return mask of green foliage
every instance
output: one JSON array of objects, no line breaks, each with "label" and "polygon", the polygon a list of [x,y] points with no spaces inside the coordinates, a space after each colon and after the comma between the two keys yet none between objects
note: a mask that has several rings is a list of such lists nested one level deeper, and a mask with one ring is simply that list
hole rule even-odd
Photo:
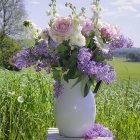
[{"label": "green foliage", "polygon": [[105,57],[101,55],[101,51],[98,50],[98,48],[94,51],[93,55],[95,58],[96,62],[97,62],[101,63],[99,62],[103,63],[101,62],[105,61]]},{"label": "green foliage", "polygon": [[52,70],[53,74],[53,78],[58,80],[61,81],[62,73],[61,68],[55,68]]},{"label": "green foliage", "polygon": [[83,89],[82,90],[84,94],[84,97],[86,97],[89,91],[90,85],[89,77],[86,75],[82,75],[81,77],[81,81],[82,85],[81,86]]},{"label": "green foliage", "polygon": [[95,61],[100,63],[101,61],[101,64],[104,60],[105,62],[105,58],[102,54],[101,56],[101,51],[96,45],[94,37],[95,36],[94,32],[92,33],[91,33],[89,38],[86,39],[86,44],[88,49],[89,47],[92,51],[92,56],[94,56],[94,59],[97,60]]},{"label": "green foliage", "polygon": [[67,44],[70,44],[66,41],[67,42],[64,42],[57,47],[57,50],[60,57],[59,61],[60,67],[62,67],[65,72],[64,76],[64,80],[68,82],[69,79],[74,79],[80,76],[81,74],[82,73],[78,72],[77,67],[77,60],[78,48],[74,48],[74,50],[71,50],[70,46]]},{"label": "green foliage", "polygon": [[29,27],[30,25],[30,21],[29,20],[25,20],[23,23],[23,24],[25,27]]},{"label": "green foliage", "polygon": [[85,98],[88,94],[90,88],[89,88],[88,84],[85,84],[84,92],[84,96]]},{"label": "green foliage", "polygon": [[15,55],[21,48],[21,46],[14,40],[8,36],[3,36],[5,37],[1,37],[0,40],[0,65],[5,68],[10,69],[15,68],[12,66],[12,62],[11,60],[14,54]]}]

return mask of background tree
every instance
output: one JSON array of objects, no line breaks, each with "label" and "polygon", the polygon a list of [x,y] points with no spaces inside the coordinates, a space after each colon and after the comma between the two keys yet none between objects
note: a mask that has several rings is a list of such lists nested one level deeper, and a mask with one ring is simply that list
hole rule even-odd
[{"label": "background tree", "polygon": [[22,25],[24,20],[26,19],[26,13],[24,5],[24,0],[0,0],[0,66],[1,66],[8,69],[13,69],[12,65],[11,60],[14,54],[15,55],[21,48],[21,46],[16,42],[19,40],[21,40],[21,38],[25,32],[25,31]]},{"label": "background tree", "polygon": [[0,0],[0,31],[2,36],[7,35],[9,35],[15,38],[17,38],[23,31],[23,29],[21,25],[22,25],[23,20],[25,20],[26,16],[26,14],[24,4],[24,0]]},{"label": "background tree", "polygon": [[133,52],[129,53],[126,57],[128,59],[130,60],[128,61],[136,62],[140,62],[140,53],[138,52]]},{"label": "background tree", "polygon": [[10,37],[5,35],[0,43],[0,65],[5,68],[10,70],[14,70],[17,69],[13,66],[12,62],[12,58],[14,54],[15,55],[20,49],[21,51],[21,45],[16,41]]}]

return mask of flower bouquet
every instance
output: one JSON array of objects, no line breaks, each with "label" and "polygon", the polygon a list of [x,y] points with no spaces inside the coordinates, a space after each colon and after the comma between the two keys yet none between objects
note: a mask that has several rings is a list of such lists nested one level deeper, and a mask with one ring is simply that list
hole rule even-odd
[{"label": "flower bouquet", "polygon": [[[37,72],[41,71],[43,69],[47,71],[48,73],[52,73],[55,80],[54,89],[55,96],[59,102],[64,102],[60,98],[69,89],[76,88],[72,92],[76,91],[77,93],[76,86],[82,83],[81,89],[82,87],[83,96],[85,97],[85,101],[90,92],[90,88],[95,82],[97,83],[95,87],[94,94],[96,93],[101,83],[104,82],[108,84],[112,83],[115,79],[115,71],[113,67],[109,65],[107,60],[113,60],[113,55],[112,51],[115,49],[125,47],[129,48],[133,45],[132,41],[128,38],[124,37],[120,31],[117,26],[112,25],[105,23],[101,21],[100,16],[101,9],[99,5],[99,0],[92,0],[91,8],[93,15],[90,19],[85,16],[85,8],[80,9],[82,10],[78,13],[75,6],[70,3],[66,3],[65,6],[71,9],[72,13],[70,15],[63,17],[64,16],[59,16],[56,10],[56,1],[52,0],[50,5],[50,10],[47,14],[51,17],[47,27],[42,30],[36,27],[32,22],[28,21],[24,21],[24,26],[31,32],[33,37],[35,41],[35,45],[30,48],[23,48],[13,59],[13,63],[18,69],[22,69],[24,67],[28,67],[33,66]],[[61,118],[65,120],[64,116],[67,114],[63,113],[59,110],[63,115]],[[64,93],[65,86],[70,86],[68,89],[67,87]],[[71,100],[75,100],[74,96]],[[75,110],[77,110],[77,106],[75,106]],[[93,117],[91,114],[91,118],[93,121]],[[58,123],[61,120],[57,119]],[[77,133],[79,131],[73,130]],[[65,135],[70,136],[67,134],[63,134]],[[73,80],[71,83],[71,78]],[[78,121],[76,119],[75,123]],[[61,130],[61,135],[63,133]],[[87,104],[87,100],[85,104]],[[67,109],[63,109],[66,111]]]}]

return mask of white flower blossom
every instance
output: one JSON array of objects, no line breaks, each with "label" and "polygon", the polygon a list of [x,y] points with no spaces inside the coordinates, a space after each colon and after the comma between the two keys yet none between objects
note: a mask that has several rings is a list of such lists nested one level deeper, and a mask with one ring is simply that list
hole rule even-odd
[{"label": "white flower blossom", "polygon": [[15,95],[15,91],[8,91],[8,94],[12,96]]},{"label": "white flower blossom", "polygon": [[24,101],[23,97],[21,96],[20,95],[17,99],[19,103],[23,103]]},{"label": "white flower blossom", "polygon": [[84,36],[80,33],[79,33],[77,34],[76,34],[72,36],[71,35],[70,42],[73,46],[74,45],[81,47],[85,46],[86,44],[86,40]]},{"label": "white flower blossom", "polygon": [[75,45],[81,47],[85,46],[86,44],[86,40],[84,36],[82,34],[82,26],[79,25],[81,24],[75,24],[74,28],[74,32],[72,34],[70,38],[70,43],[71,45]]},{"label": "white flower blossom", "polygon": [[24,21],[29,23],[28,24],[27,26],[26,26],[29,32],[30,32],[34,39],[38,38],[38,37],[40,34],[42,30],[40,29],[42,28],[37,27],[37,25],[29,20]]},{"label": "white flower blossom", "polygon": [[104,24],[99,18],[98,23],[96,27],[99,29],[101,29],[103,26]]},{"label": "white flower blossom", "polygon": [[93,13],[92,19],[95,25],[95,27],[98,22],[98,19],[99,21],[101,14],[100,16],[101,12],[101,8],[96,0],[94,0],[92,4],[91,2],[91,9]]},{"label": "white flower blossom", "polygon": [[82,25],[83,25],[84,21],[85,21],[85,17],[84,16],[80,16],[79,19],[79,24]]},{"label": "white flower blossom", "polygon": [[96,36],[94,37],[95,43],[96,44],[98,48],[100,48],[103,52],[108,53],[109,49],[106,44],[104,44],[102,39]]}]

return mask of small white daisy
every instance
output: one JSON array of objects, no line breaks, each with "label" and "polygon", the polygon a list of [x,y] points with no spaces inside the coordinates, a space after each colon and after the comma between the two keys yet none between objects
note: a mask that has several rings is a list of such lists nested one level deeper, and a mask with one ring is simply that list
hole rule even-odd
[{"label": "small white daisy", "polygon": [[19,103],[23,103],[24,100],[22,96],[19,96],[17,99]]}]

